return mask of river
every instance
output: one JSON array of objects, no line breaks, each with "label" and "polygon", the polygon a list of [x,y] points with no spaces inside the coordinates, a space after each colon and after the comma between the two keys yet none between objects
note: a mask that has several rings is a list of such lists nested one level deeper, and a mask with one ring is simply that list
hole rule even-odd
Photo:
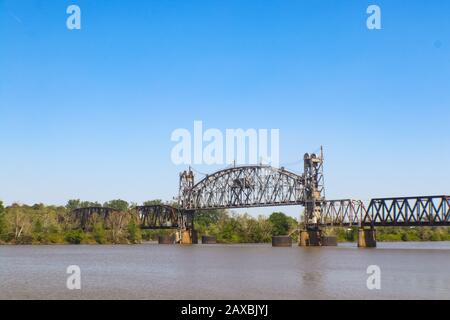
[{"label": "river", "polygon": [[[438,242],[420,243],[378,243],[377,249],[357,249],[354,244],[341,244],[337,247],[306,248],[294,246],[290,248],[273,248],[269,245],[201,245],[187,246],[146,244],[131,246],[100,246],[78,245],[0,246],[0,299],[450,299],[450,242]],[[81,271],[81,290],[70,290],[66,288],[67,268],[71,265],[78,265]],[[381,290],[369,290],[366,283],[368,278],[367,268],[372,265],[380,266]]]}]

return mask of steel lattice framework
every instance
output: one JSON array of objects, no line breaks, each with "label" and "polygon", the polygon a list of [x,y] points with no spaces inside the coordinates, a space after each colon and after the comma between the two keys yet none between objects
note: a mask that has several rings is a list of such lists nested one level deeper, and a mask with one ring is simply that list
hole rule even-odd
[{"label": "steel lattice framework", "polygon": [[[365,227],[388,226],[408,227],[413,226],[450,226],[450,196],[420,196],[416,197],[381,198],[372,199],[367,207],[362,201],[349,199],[335,200],[325,200],[321,202],[321,217],[318,224],[322,226],[350,227],[352,226]],[[271,202],[267,201],[255,202],[262,198],[250,198],[253,202],[246,201],[242,202],[242,197],[236,197],[227,198],[236,202],[222,202],[216,203],[204,202],[204,207],[193,209],[180,209],[167,205],[141,206],[134,208],[142,229],[192,229],[196,210],[219,208],[239,208],[243,206],[251,207],[281,205],[306,205],[301,199],[300,193],[275,193],[283,196]],[[120,211],[105,207],[88,207],[75,209],[71,213],[71,222],[85,230],[90,223],[96,217],[106,220],[112,213]],[[286,195],[299,196],[299,200],[293,201]],[[121,214],[130,214],[128,211]],[[202,180],[197,186],[202,185]]]},{"label": "steel lattice framework", "polygon": [[450,196],[420,196],[416,197],[384,198],[371,200],[362,222],[363,225],[382,226],[450,226]]},{"label": "steel lattice framework", "polygon": [[193,212],[186,211],[177,209],[177,208],[167,205],[151,205],[149,206],[140,206],[136,207],[136,210],[142,229],[184,229],[191,228],[193,224]]},{"label": "steel lattice framework", "polygon": [[85,230],[94,216],[96,216],[104,220],[105,220],[114,212],[119,212],[113,208],[103,207],[84,207],[82,208],[78,208],[71,211],[70,217],[71,223],[73,223],[80,227],[81,229]]},{"label": "steel lattice framework", "polygon": [[78,208],[70,212],[70,222],[85,231],[91,223],[96,217],[105,221],[114,213],[123,215],[136,215],[142,229],[184,229],[191,228],[193,225],[194,213],[190,211],[180,210],[174,207],[167,205],[151,205],[147,206],[138,206],[126,212],[121,212],[112,208],[104,207],[90,207]]},{"label": "steel lattice framework", "polygon": [[366,216],[367,212],[363,202],[358,200],[346,199],[341,200],[331,200],[322,202],[322,216],[320,224],[327,226],[360,226],[362,219]]},{"label": "steel lattice framework", "polygon": [[[298,205],[305,206],[304,223],[306,228],[316,230],[323,226],[354,226],[365,227],[386,226],[450,226],[450,196],[429,196],[382,198],[372,199],[367,207],[362,201],[349,199],[337,200],[326,200],[324,192],[323,165],[323,150],[319,155],[306,153],[304,157],[304,173],[300,175],[281,168],[280,169],[265,165],[243,166],[234,166],[211,174],[195,184],[194,175],[191,169],[180,174],[178,208],[166,205],[139,206],[130,211],[120,214],[134,214],[143,229],[176,229],[193,230],[195,211],[203,210]],[[72,212],[72,218],[83,230],[96,217],[107,219],[115,210],[111,208],[100,207],[78,208]]]},{"label": "steel lattice framework", "polygon": [[407,227],[412,226],[450,226],[450,196],[428,196],[406,197],[382,198],[372,199],[366,209],[366,207],[362,201],[352,200],[342,200],[324,201],[322,205],[322,212],[323,212],[321,224],[327,226],[358,226],[362,227],[389,226]]},{"label": "steel lattice framework", "polygon": [[288,171],[283,168],[279,169],[269,166],[261,165],[259,166],[243,166],[228,168],[206,176],[203,180],[193,185],[192,173],[185,173],[181,175],[180,188],[180,205],[185,209],[193,210],[216,209],[221,208],[225,209],[287,205],[304,205],[304,177]]}]

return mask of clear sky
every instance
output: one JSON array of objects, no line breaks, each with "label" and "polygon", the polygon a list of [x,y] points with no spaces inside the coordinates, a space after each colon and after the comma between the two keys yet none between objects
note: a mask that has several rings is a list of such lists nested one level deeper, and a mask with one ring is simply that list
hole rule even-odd
[{"label": "clear sky", "polygon": [[[170,156],[174,144],[169,137],[176,128],[193,129],[194,120],[202,120],[206,128],[280,128],[280,163],[291,163],[290,169],[301,173],[303,164],[291,165],[307,153],[324,146],[327,197],[366,199],[383,196],[450,194],[450,1],[380,1],[220,0],[124,1],[0,0],[0,198],[5,202],[64,204],[71,198],[102,201],[117,198],[138,202],[156,198],[171,200],[178,192],[178,173],[186,168],[172,164]],[[379,4],[382,14],[382,30],[368,30],[366,9],[371,4]],[[76,3],[81,9],[81,30],[68,30],[66,7]],[[215,171],[215,167],[196,168],[202,172]]]}]

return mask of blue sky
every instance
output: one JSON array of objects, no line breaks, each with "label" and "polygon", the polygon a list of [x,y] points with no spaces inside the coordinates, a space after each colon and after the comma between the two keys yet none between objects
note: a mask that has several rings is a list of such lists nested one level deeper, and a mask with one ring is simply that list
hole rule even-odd
[{"label": "blue sky", "polygon": [[[280,128],[280,163],[294,163],[304,154],[324,145],[327,197],[367,199],[382,196],[450,194],[450,1],[295,1],[231,0],[123,1],[0,0],[0,199],[7,202],[64,204],[70,198],[104,201],[115,198],[138,202],[156,198],[169,200],[178,193],[178,175],[185,167],[172,164],[170,154],[174,144],[169,137],[176,128],[192,129],[194,120],[202,120],[206,128]],[[368,30],[366,8],[371,4],[379,4],[382,14],[382,30]],[[71,3],[81,7],[81,30],[68,30],[66,9]],[[303,165],[299,163],[288,168],[300,172]],[[216,168],[202,166],[199,171],[212,171]]]}]

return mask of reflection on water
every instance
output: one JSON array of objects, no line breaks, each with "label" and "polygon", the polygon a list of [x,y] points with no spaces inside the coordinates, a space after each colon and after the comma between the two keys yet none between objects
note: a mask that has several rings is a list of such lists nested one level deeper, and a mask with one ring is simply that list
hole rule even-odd
[{"label": "reflection on water", "polygon": [[[175,299],[381,299],[399,298],[412,299],[450,299],[450,242],[424,243],[379,243],[378,249],[357,249],[354,244],[342,244],[338,247],[318,248],[273,248],[269,245],[217,245],[169,246],[150,244],[135,246],[0,246],[0,299]],[[69,291],[66,287],[66,268],[70,265],[77,265],[81,267],[82,291]],[[381,291],[369,291],[366,286],[367,275],[366,270],[369,265],[381,266]]]}]

